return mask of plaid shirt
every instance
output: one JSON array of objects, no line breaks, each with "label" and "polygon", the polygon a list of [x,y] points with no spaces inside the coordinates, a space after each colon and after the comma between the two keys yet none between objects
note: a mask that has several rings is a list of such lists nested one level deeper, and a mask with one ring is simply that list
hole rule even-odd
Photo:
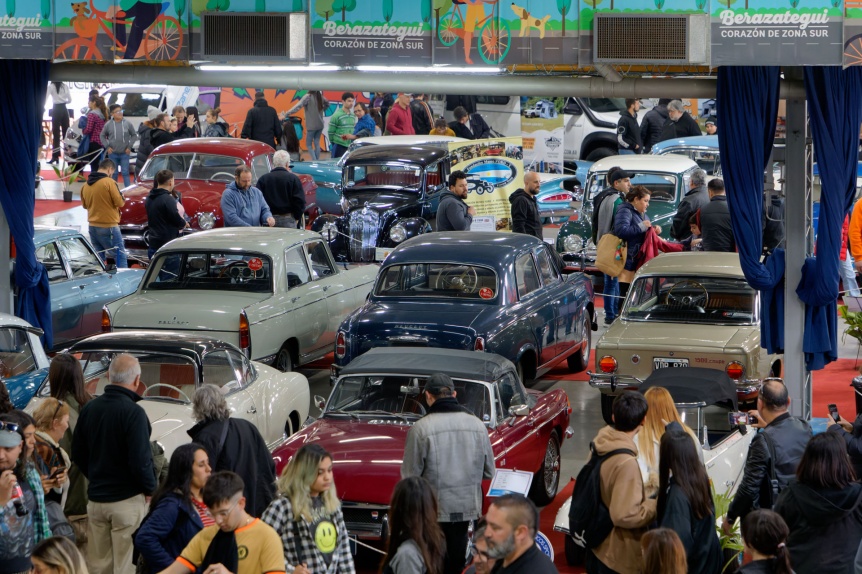
[{"label": "plaid shirt", "polygon": [[[340,507],[330,518],[337,530],[337,544],[332,556],[331,566],[327,567],[324,557],[317,548],[310,529],[311,525],[302,518],[296,523],[289,498],[278,496],[263,513],[262,520],[274,528],[281,538],[283,545],[287,572],[292,572],[295,566],[305,562],[309,571],[315,574],[355,574],[355,568],[349,548],[349,538]],[[295,535],[298,529],[298,541]]]},{"label": "plaid shirt", "polygon": [[25,475],[26,480],[34,495],[36,502],[36,508],[33,514],[33,527],[35,538],[35,542],[38,543],[53,536],[50,526],[44,496],[44,491],[41,480],[41,476],[33,463],[28,462],[26,466]]}]

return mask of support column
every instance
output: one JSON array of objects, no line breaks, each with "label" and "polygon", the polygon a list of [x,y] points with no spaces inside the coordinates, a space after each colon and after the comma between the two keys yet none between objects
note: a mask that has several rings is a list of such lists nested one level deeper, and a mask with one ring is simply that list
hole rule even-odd
[{"label": "support column", "polygon": [[[11,269],[10,253],[11,235],[8,223],[5,214],[0,208],[0,270],[7,270]],[[11,274],[7,272],[0,272],[0,313],[14,314],[13,297],[11,286]]]}]

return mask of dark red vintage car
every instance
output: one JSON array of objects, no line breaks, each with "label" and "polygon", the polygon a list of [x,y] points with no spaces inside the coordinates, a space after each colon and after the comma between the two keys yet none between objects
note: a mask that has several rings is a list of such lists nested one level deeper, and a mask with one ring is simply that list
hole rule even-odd
[{"label": "dark red vintage car", "polygon": [[[406,437],[411,426],[425,414],[427,407],[422,390],[429,375],[443,371],[453,377],[458,401],[486,424],[494,453],[496,468],[534,472],[530,495],[539,505],[546,505],[555,497],[559,483],[561,443],[573,433],[569,425],[571,409],[566,393],[561,389],[544,393],[524,389],[512,362],[492,353],[435,348],[380,347],[371,350],[358,357],[341,371],[329,398],[314,397],[322,412],[318,420],[303,428],[273,453],[279,475],[297,450],[306,443],[315,443],[332,453],[336,488],[350,534],[366,539],[385,540],[388,530],[388,506],[393,489],[399,479]],[[482,486],[486,494],[489,484],[487,480]]]},{"label": "dark red vintage car", "polygon": [[[187,233],[224,226],[220,204],[226,185],[234,180],[234,171],[239,165],[246,164],[252,169],[253,183],[271,170],[273,149],[269,146],[252,140],[228,138],[192,138],[179,140],[160,146],[153,151],[144,167],[136,175],[136,184],[122,191],[127,202],[121,210],[120,226],[126,248],[132,254],[146,259],[148,227],[144,201],[152,188],[155,176],[160,170],[169,169],[175,173],[175,188],[182,196],[182,203],[189,219],[190,228]],[[310,175],[298,175],[305,191],[307,207],[306,211],[307,225],[316,215],[316,185]]]}]

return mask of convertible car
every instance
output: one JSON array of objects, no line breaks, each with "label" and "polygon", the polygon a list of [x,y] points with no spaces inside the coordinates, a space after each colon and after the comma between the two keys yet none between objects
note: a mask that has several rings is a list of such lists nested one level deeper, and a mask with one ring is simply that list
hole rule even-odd
[{"label": "convertible car", "polygon": [[[458,402],[485,423],[494,452],[496,469],[525,470],[534,473],[530,495],[539,505],[548,504],[556,495],[559,481],[560,449],[563,440],[573,434],[569,425],[571,409],[566,393],[560,389],[542,393],[524,389],[511,362],[495,354],[428,348],[421,349],[377,348],[359,357],[342,371],[328,399],[314,397],[322,412],[319,419],[301,430],[273,453],[278,474],[299,448],[310,443],[320,445],[333,455],[335,480],[347,528],[351,535],[367,539],[386,540],[388,532],[388,506],[394,486],[399,480],[406,437],[410,427],[426,413],[427,406],[422,390],[428,376],[443,371],[453,378]],[[483,483],[483,492],[487,492],[489,481]]]},{"label": "convertible car", "polygon": [[0,313],[0,378],[7,388],[12,402],[16,409],[23,409],[30,400],[47,375],[49,362],[40,342],[41,330],[32,326],[24,320],[9,314]]},{"label": "convertible car", "polygon": [[663,254],[647,262],[636,274],[620,316],[598,340],[595,353],[595,372],[589,372],[590,385],[601,391],[601,406],[604,419],[610,424],[611,406],[615,395],[627,388],[638,388],[654,370],[665,368],[703,367],[724,371],[737,386],[740,402],[752,402],[762,379],[781,376],[783,356],[768,354],[760,344],[760,304],[758,292],[748,285],[740,266],[738,254],[733,253],[689,252]]},{"label": "convertible car", "polygon": [[363,303],[374,279],[376,267],[362,267],[346,270],[337,267],[327,246],[318,234],[303,230],[275,228],[224,228],[194,234],[169,242],[157,252],[139,289],[131,295],[107,305],[103,313],[103,329],[118,331],[157,329],[209,335],[238,346],[248,357],[286,371],[324,356],[332,351],[337,328],[344,318]]},{"label": "convertible car", "polygon": [[365,304],[347,317],[337,332],[333,378],[351,361],[374,347],[435,347],[493,352],[515,363],[520,380],[525,382],[539,376],[564,359],[571,371],[578,372],[586,368],[590,352],[591,332],[595,329],[594,294],[589,278],[579,273],[563,276],[551,247],[534,237],[522,234],[482,232],[444,232],[407,240],[388,256],[378,274],[372,293]]},{"label": "convertible car", "polygon": [[[192,414],[191,400],[196,389],[203,384],[215,384],[224,393],[233,416],[247,420],[255,425],[271,450],[282,443],[286,437],[296,432],[307,418],[310,403],[308,382],[302,374],[284,373],[262,364],[250,361],[234,346],[205,335],[166,331],[139,331],[98,335],[75,344],[67,351],[78,356],[84,371],[86,389],[93,395],[100,395],[108,383],[107,371],[113,357],[122,353],[128,353],[138,358],[141,368],[140,387],[136,390],[144,399],[137,403],[144,408],[152,426],[151,438],[162,445],[168,458],[176,447],[189,442],[188,430],[195,424]],[[50,384],[45,380],[28,410],[34,411],[41,399],[50,395]]]},{"label": "convertible car", "polygon": [[[230,138],[189,138],[162,145],[152,152],[147,162],[136,176],[135,184],[123,190],[126,202],[121,211],[120,227],[126,247],[130,254],[146,259],[148,242],[148,221],[144,202],[154,184],[155,175],[161,170],[169,169],[175,173],[175,190],[181,194],[183,205],[191,227],[184,231],[185,234],[222,227],[221,198],[227,184],[235,181],[234,172],[239,165],[247,165],[252,169],[253,185],[263,175],[272,171],[271,157],[274,151],[271,147],[256,141]],[[310,176],[300,175],[306,198],[306,217],[310,222],[316,215],[316,186]]]}]

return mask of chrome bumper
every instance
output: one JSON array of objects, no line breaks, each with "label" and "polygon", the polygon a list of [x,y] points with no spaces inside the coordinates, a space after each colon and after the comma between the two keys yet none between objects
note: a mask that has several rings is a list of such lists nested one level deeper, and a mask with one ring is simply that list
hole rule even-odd
[{"label": "chrome bumper", "polygon": [[[620,388],[624,389],[630,387],[640,387],[645,381],[637,377],[630,375],[598,373],[587,371],[589,378],[589,385],[600,390],[609,391],[614,394]],[[739,395],[747,395],[758,391],[762,383],[761,379],[743,379],[745,380],[735,382],[737,393]]]}]

